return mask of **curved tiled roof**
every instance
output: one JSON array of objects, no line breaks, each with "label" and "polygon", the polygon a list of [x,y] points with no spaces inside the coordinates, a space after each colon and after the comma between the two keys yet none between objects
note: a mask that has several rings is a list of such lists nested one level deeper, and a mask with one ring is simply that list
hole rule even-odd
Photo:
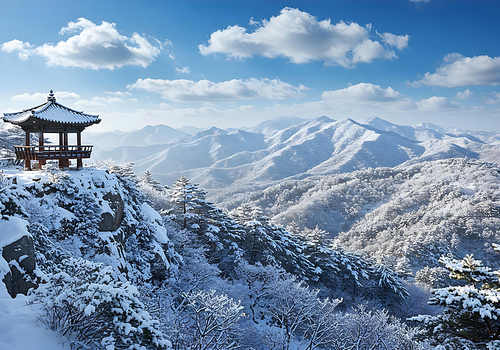
[{"label": "curved tiled roof", "polygon": [[98,115],[91,115],[76,111],[57,103],[51,92],[46,103],[40,105],[29,109],[26,109],[20,112],[10,113],[4,113],[3,120],[14,124],[22,124],[32,118],[36,120],[40,120],[59,124],[82,125],[89,125],[99,123],[101,120]]}]

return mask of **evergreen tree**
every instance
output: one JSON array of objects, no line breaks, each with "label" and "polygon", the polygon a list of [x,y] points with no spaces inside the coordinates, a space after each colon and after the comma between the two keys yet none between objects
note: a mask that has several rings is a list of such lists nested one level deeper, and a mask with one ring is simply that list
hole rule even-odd
[{"label": "evergreen tree", "polygon": [[191,184],[189,180],[186,177],[182,176],[174,183],[171,196],[171,201],[177,204],[177,206],[183,216],[183,229],[185,229],[187,224],[187,216],[188,212],[198,209],[205,204],[206,192],[198,188],[198,184]]},{"label": "evergreen tree", "polygon": [[375,270],[374,274],[376,278],[377,284],[377,290],[380,300],[382,300],[386,306],[394,306],[395,304],[399,304],[405,299],[409,297],[408,292],[404,286],[402,281],[398,274],[386,266],[384,265],[379,265]]},{"label": "evergreen tree", "polygon": [[141,179],[142,182],[150,186],[156,190],[161,192],[165,190],[165,187],[159,182],[155,179],[149,170],[146,170],[146,171],[142,178]]},{"label": "evergreen tree", "polygon": [[432,290],[429,304],[444,306],[444,313],[434,316],[428,315],[418,316],[410,319],[424,324],[429,334],[435,336],[436,342],[444,344],[452,342],[458,343],[462,341],[468,341],[478,345],[500,340],[500,284],[499,280],[500,270],[494,271],[487,267],[483,266],[481,261],[474,259],[472,255],[468,255],[460,261],[449,257],[441,257],[440,261],[450,272],[450,277],[463,282],[462,286],[453,286]]}]

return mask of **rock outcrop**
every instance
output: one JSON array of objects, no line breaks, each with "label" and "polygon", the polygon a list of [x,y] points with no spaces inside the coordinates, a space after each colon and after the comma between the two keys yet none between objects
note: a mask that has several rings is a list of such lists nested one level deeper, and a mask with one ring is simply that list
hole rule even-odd
[{"label": "rock outcrop", "polygon": [[35,272],[36,265],[35,260],[35,253],[33,239],[29,236],[25,235],[16,241],[3,247],[2,252],[2,257],[8,264],[10,268],[10,272],[6,273],[3,280],[10,296],[14,299],[19,294],[27,295],[27,293],[30,288],[37,287]]},{"label": "rock outcrop", "polygon": [[123,200],[119,194],[114,194],[110,192],[101,197],[108,202],[111,211],[106,211],[100,215],[102,219],[99,223],[99,231],[103,232],[108,231],[116,231],[120,227],[122,220],[123,216],[124,204]]}]

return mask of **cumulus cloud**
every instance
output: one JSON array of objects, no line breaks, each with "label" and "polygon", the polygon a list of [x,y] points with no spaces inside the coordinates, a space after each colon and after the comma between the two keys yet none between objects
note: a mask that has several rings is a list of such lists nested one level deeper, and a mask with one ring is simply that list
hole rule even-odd
[{"label": "cumulus cloud", "polygon": [[409,0],[409,1],[417,3],[426,3],[430,1],[431,0]]},{"label": "cumulus cloud", "polygon": [[404,95],[390,87],[385,89],[377,85],[366,83],[361,83],[341,89],[332,91],[325,91],[322,95],[322,101],[333,109],[355,111],[359,112],[363,110],[371,111],[373,113],[378,113],[381,111],[392,111],[393,113],[406,112],[444,112],[456,110],[462,108],[461,104],[449,100],[445,97],[435,96],[415,102],[409,97]]},{"label": "cumulus cloud", "polygon": [[474,94],[473,92],[468,89],[466,89],[466,90],[462,92],[458,92],[456,96],[459,99],[466,99],[471,98]]},{"label": "cumulus cloud", "polygon": [[139,79],[133,84],[126,86],[131,89],[139,89],[159,93],[163,98],[175,101],[229,101],[249,99],[267,99],[278,100],[290,98],[298,98],[304,96],[303,91],[309,89],[302,85],[296,87],[283,82],[278,79],[258,79],[254,78],[246,80],[236,79],[216,83],[206,80],[195,81],[182,79],[176,80],[172,80],[152,79],[148,78],[146,79]]},{"label": "cumulus cloud", "polygon": [[55,45],[49,43],[36,47],[16,39],[2,44],[1,49],[7,52],[18,52],[18,56],[23,60],[34,54],[47,58],[47,65],[52,66],[77,67],[95,69],[114,69],[129,65],[135,65],[146,67],[151,64],[160,53],[161,45],[152,46],[146,38],[136,33],[129,37],[121,35],[116,29],[116,24],[103,21],[99,26],[84,18],[80,18],[75,22],[69,22],[67,27],[62,28],[59,34],[77,33],[65,41],[61,41]]},{"label": "cumulus cloud", "polygon": [[389,33],[385,33],[379,34],[377,31],[377,33],[381,38],[381,40],[387,44],[387,45],[396,47],[399,51],[407,47],[408,45],[409,38],[410,38],[408,34],[401,36]]},{"label": "cumulus cloud", "polygon": [[23,42],[19,40],[15,39],[14,40],[7,42],[3,43],[1,46],[2,51],[7,52],[16,52],[18,53],[18,57],[23,61],[27,60],[29,57],[34,51],[33,47],[32,46],[29,42]]},{"label": "cumulus cloud", "polygon": [[176,67],[175,70],[178,72],[182,73],[186,73],[186,74],[191,72],[191,69],[188,67],[184,67],[181,69]]},{"label": "cumulus cloud", "polygon": [[[48,93],[44,93],[36,92],[38,93],[30,94],[26,93],[13,96],[11,98],[12,101],[21,101],[42,103],[46,101]],[[57,100],[76,100],[80,98],[80,96],[73,92],[61,91],[57,91],[53,93]]]},{"label": "cumulus cloud", "polygon": [[461,108],[460,104],[456,102],[450,101],[445,97],[440,97],[435,96],[416,102],[419,110],[426,111],[434,111],[447,110]]},{"label": "cumulus cloud", "polygon": [[[363,27],[356,23],[346,23],[342,21],[333,25],[329,19],[319,21],[313,16],[306,12],[290,8],[284,8],[278,16],[265,20],[253,32],[249,33],[246,28],[236,25],[212,33],[207,45],[198,45],[201,55],[207,55],[215,53],[222,53],[235,58],[247,58],[257,55],[265,57],[274,58],[279,56],[288,58],[291,62],[299,64],[308,63],[314,61],[323,61],[328,65],[339,65],[343,67],[352,67],[359,63],[369,63],[376,59],[390,59],[397,58],[393,48],[402,49],[408,45],[409,35],[399,36],[389,33],[381,34],[382,43],[376,40],[372,40],[371,25]],[[251,24],[256,25],[254,20]]]},{"label": "cumulus cloud", "polygon": [[442,65],[433,73],[427,72],[422,79],[410,84],[415,86],[428,85],[433,86],[456,87],[471,85],[483,85],[494,86],[500,84],[500,57],[491,57],[484,55],[480,56],[468,57],[463,56],[457,53],[453,53],[445,56]]},{"label": "cumulus cloud", "polygon": [[374,103],[372,102],[378,103],[402,101],[407,99],[400,93],[390,87],[384,89],[377,85],[369,83],[360,83],[355,85],[352,85],[346,88],[332,91],[327,91],[323,92],[322,97],[323,100],[328,101],[341,102],[339,101],[349,102],[366,103],[364,102]]}]

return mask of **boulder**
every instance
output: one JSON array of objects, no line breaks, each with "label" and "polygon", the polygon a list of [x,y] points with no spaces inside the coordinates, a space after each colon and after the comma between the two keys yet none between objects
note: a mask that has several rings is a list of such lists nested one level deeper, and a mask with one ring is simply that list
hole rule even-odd
[{"label": "boulder", "polygon": [[3,247],[2,255],[6,262],[9,264],[10,270],[5,276],[3,280],[10,296],[14,298],[19,294],[27,295],[29,289],[37,286],[36,281],[38,281],[34,272],[36,266],[33,239],[29,236],[25,235],[16,241]]}]

